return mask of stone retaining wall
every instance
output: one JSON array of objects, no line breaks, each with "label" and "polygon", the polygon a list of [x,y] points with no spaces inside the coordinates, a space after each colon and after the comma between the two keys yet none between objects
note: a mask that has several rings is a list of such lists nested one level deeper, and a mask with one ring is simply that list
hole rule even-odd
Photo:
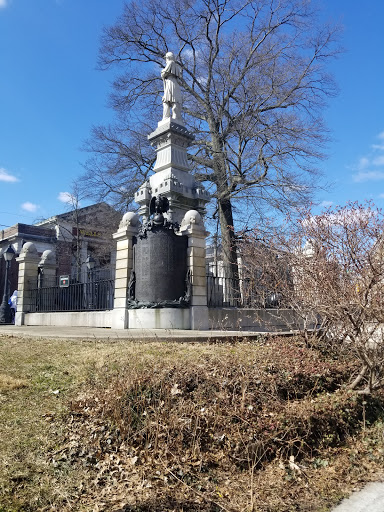
[{"label": "stone retaining wall", "polygon": [[[247,309],[225,308],[208,308],[210,329],[217,330],[272,331],[288,331],[298,327],[299,322],[292,310],[280,309]],[[105,311],[74,312],[46,313],[25,313],[23,325],[59,326],[98,327],[103,328],[113,327],[113,310]],[[190,311],[186,309],[171,309],[166,308],[153,310],[129,310],[128,329],[158,328],[190,329]],[[151,319],[148,317],[152,314]]]}]

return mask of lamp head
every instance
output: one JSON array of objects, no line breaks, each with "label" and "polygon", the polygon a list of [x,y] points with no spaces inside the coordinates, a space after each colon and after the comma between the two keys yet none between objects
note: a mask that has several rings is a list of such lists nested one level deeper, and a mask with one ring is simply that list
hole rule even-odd
[{"label": "lamp head", "polygon": [[7,262],[12,260],[15,254],[15,251],[11,245],[8,246],[8,247],[3,253],[4,258]]}]

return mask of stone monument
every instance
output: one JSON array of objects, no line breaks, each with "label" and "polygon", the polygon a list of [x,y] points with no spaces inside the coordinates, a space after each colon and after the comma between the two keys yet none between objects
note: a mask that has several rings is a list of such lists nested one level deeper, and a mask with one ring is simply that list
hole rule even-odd
[{"label": "stone monument", "polygon": [[172,118],[176,121],[182,124],[181,111],[181,102],[182,102],[180,86],[178,81],[182,76],[181,66],[175,62],[173,52],[169,52],[165,55],[166,63],[166,67],[162,70],[161,75],[164,85],[164,95],[162,99],[163,105],[163,122],[171,117],[171,107],[172,109]]},{"label": "stone monument", "polygon": [[147,137],[156,150],[156,161],[153,175],[136,191],[135,200],[139,207],[138,214],[141,218],[141,225],[137,214],[125,213],[118,232],[113,236],[117,241],[116,286],[115,299],[116,325],[131,328],[158,328],[205,329],[209,328],[206,289],[205,250],[206,233],[202,217],[210,197],[202,185],[196,182],[191,172],[187,151],[193,140],[192,134],[186,129],[182,117],[182,100],[180,86],[182,71],[173,54],[169,51],[165,56],[166,64],[161,73],[164,85],[163,106],[163,117],[155,130]]},{"label": "stone monument", "polygon": [[144,222],[148,221],[150,201],[152,197],[159,194],[168,199],[169,205],[167,217],[170,221],[181,223],[183,217],[188,210],[194,209],[203,215],[205,211],[205,206],[210,198],[208,193],[201,184],[197,184],[190,171],[190,165],[188,161],[187,149],[193,141],[193,136],[185,127],[181,114],[181,94],[179,81],[182,76],[180,65],[175,62],[172,52],[167,52],[166,57],[166,65],[161,74],[164,83],[163,110],[163,118],[158,124],[157,129],[148,136],[149,141],[156,151],[156,162],[154,168],[155,173],[138,189],[135,195],[135,200],[140,206],[138,214],[143,217]]}]

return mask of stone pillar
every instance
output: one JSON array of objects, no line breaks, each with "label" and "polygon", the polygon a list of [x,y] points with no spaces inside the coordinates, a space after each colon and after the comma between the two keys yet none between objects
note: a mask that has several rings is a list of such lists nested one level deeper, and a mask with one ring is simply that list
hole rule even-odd
[{"label": "stone pillar", "polygon": [[114,295],[114,307],[112,323],[112,328],[120,329],[124,329],[128,328],[128,312],[127,305],[128,289],[131,272],[133,268],[133,239],[138,233],[140,223],[138,215],[132,212],[127,212],[123,217],[118,230],[113,236],[117,243],[116,250],[115,294]]},{"label": "stone pillar", "polygon": [[185,215],[182,222],[180,230],[182,234],[188,236],[188,243],[187,256],[188,268],[191,272],[192,276],[191,305],[190,309],[191,321],[191,329],[198,330],[205,330],[209,329],[209,322],[207,302],[206,258],[206,244],[205,240],[207,235],[201,215],[195,210],[190,210]]},{"label": "stone pillar", "polygon": [[40,261],[38,265],[40,272],[40,286],[53,286],[56,276],[56,271],[57,267],[55,254],[50,250],[43,251],[43,253]]},{"label": "stone pillar", "polygon": [[49,311],[53,304],[52,303],[56,295],[56,290],[55,286],[57,285],[56,272],[57,267],[55,254],[50,249],[43,252],[40,262],[38,265],[38,288],[51,288],[47,290],[39,296],[39,301],[40,311]]},{"label": "stone pillar", "polygon": [[31,308],[31,289],[36,288],[37,284],[39,257],[35,245],[31,242],[25,243],[19,256],[16,260],[19,264],[18,285],[18,289],[17,310],[15,320],[15,325],[24,325],[25,314],[29,312]]}]

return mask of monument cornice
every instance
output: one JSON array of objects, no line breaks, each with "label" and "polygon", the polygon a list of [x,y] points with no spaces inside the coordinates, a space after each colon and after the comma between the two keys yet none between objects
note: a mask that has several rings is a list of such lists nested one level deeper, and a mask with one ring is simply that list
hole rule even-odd
[{"label": "monument cornice", "polygon": [[184,125],[177,122],[171,119],[167,119],[167,120],[159,122],[157,127],[152,133],[148,135],[148,139],[152,145],[158,142],[157,140],[168,135],[168,136],[173,134],[181,136],[183,139],[187,139],[190,143],[194,140],[194,136]]}]

